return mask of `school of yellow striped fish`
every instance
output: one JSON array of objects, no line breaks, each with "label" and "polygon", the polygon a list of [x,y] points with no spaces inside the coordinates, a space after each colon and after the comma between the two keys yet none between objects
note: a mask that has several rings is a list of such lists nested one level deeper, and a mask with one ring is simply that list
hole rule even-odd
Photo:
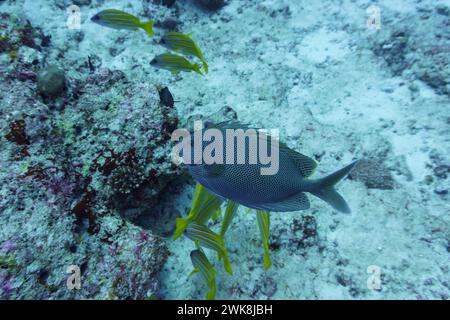
[{"label": "school of yellow striped fish", "polygon": [[[209,67],[199,47],[191,37],[193,33],[185,34],[179,32],[171,31],[164,34],[159,42],[159,44],[168,50],[167,52],[157,56],[149,62],[151,66],[160,69],[167,70],[174,74],[182,72],[194,72],[203,76],[200,64],[191,62],[185,57],[197,57],[201,62],[206,75],[209,71]],[[154,21],[141,22],[136,16],[126,12],[114,9],[108,9],[99,12],[92,17],[91,21],[100,25],[114,29],[123,30],[134,30],[143,29],[149,37],[153,37],[154,33],[153,29]]]},{"label": "school of yellow striped fish", "polygon": [[[232,267],[230,262],[225,244],[225,235],[238,211],[239,204],[228,199],[223,216],[221,209],[224,200],[197,183],[189,214],[185,217],[176,218],[176,229],[173,236],[174,241],[183,235],[194,242],[196,249],[191,252],[191,259],[194,269],[189,276],[189,278],[196,273],[200,273],[203,283],[210,288],[206,295],[207,300],[214,299],[216,291],[216,283],[215,279],[216,271],[202,248],[216,252],[219,260],[223,260],[223,264],[225,271],[231,275],[233,274]],[[269,250],[270,222],[270,212],[262,210],[257,210],[257,222],[264,251],[264,269],[267,270],[271,267],[271,262]],[[214,232],[211,228],[206,226],[211,222],[216,222],[221,219],[221,228],[219,233]]]}]

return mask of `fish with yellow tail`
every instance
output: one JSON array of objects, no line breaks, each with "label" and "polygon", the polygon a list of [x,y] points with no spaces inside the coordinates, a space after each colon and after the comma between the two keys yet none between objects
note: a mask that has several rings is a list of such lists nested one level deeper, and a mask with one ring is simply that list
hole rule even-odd
[{"label": "fish with yellow tail", "polygon": [[229,260],[227,251],[225,247],[224,242],[221,236],[217,234],[207,227],[203,225],[196,223],[191,222],[185,230],[185,236],[194,241],[202,247],[207,248],[218,252],[219,258],[224,260],[224,268],[229,274],[233,274],[231,264]]},{"label": "fish with yellow tail", "polygon": [[192,33],[186,35],[180,32],[168,32],[160,39],[160,44],[164,47],[172,51],[180,53],[186,56],[194,56],[198,58],[202,61],[204,70],[206,74],[208,74],[209,68],[203,55],[199,47],[196,43],[191,37]]},{"label": "fish with yellow tail", "polygon": [[203,280],[210,290],[207,294],[206,297],[207,300],[214,300],[216,291],[215,276],[215,271],[211,264],[202,250],[197,249],[192,251],[190,255],[191,261],[194,267],[194,269],[189,276],[190,277],[195,273],[199,272]]},{"label": "fish with yellow tail", "polygon": [[192,203],[192,207],[187,217],[176,218],[176,229],[173,237],[175,241],[179,236],[181,236],[191,221],[196,222],[202,224],[206,224],[211,217],[212,217],[213,213],[219,210],[223,200],[210,192],[201,185],[202,184],[197,183]]},{"label": "fish with yellow tail", "polygon": [[141,28],[146,32],[148,36],[153,37],[154,35],[153,28],[154,22],[152,21],[141,22],[138,18],[126,12],[114,9],[107,9],[100,12],[94,15],[91,19],[93,22],[103,26],[115,29],[134,30]]},{"label": "fish with yellow tail", "polygon": [[264,251],[264,267],[266,271],[270,268],[272,263],[271,262],[269,248],[270,225],[270,214],[268,211],[262,210],[257,210],[257,218],[258,226],[260,233],[261,239],[263,243]]},{"label": "fish with yellow tail", "polygon": [[190,62],[185,58],[181,56],[175,54],[169,53],[165,53],[155,57],[150,63],[150,65],[156,68],[161,69],[167,70],[173,73],[173,74],[177,74],[181,72],[195,72],[203,76],[203,74],[200,70],[200,64],[194,64]]},{"label": "fish with yellow tail", "polygon": [[235,202],[231,200],[229,200],[226,208],[224,217],[222,223],[220,234],[223,238],[225,234],[230,226],[232,222],[232,221],[236,215],[239,205]]}]

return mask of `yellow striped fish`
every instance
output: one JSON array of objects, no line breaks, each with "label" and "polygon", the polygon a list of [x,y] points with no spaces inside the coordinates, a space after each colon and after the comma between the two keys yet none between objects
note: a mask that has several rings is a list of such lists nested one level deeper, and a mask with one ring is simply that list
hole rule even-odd
[{"label": "yellow striped fish", "polygon": [[269,269],[271,265],[270,253],[269,252],[269,246],[270,224],[270,216],[268,211],[261,210],[257,210],[257,220],[261,238],[262,239],[265,253],[264,256],[264,266],[265,270]]},{"label": "yellow striped fish", "polygon": [[235,202],[229,199],[226,209],[224,217],[222,224],[220,235],[223,237],[227,231],[231,223],[237,212],[238,208],[239,205]]},{"label": "yellow striped fish", "polygon": [[209,68],[199,47],[190,36],[191,34],[186,35],[180,32],[167,32],[160,41],[160,44],[169,50],[181,53],[187,56],[196,56],[202,61],[205,72],[208,73]]},{"label": "yellow striped fish", "polygon": [[108,9],[100,12],[95,15],[90,20],[100,25],[115,29],[138,30],[136,29],[140,28],[144,29],[147,34],[152,38],[154,34],[153,29],[154,22],[152,21],[142,22],[136,17],[128,13],[119,10],[113,9]]},{"label": "yellow striped fish", "polygon": [[175,74],[177,74],[182,71],[187,72],[191,72],[193,71],[203,76],[203,74],[200,70],[200,64],[193,64],[183,57],[178,55],[169,53],[165,53],[154,58],[150,63],[154,67],[156,68],[168,70]]},{"label": "yellow striped fish", "polygon": [[185,235],[190,239],[194,241],[202,247],[210,249],[215,251],[219,254],[219,258],[223,258],[224,262],[224,268],[229,274],[233,274],[230,262],[228,256],[222,237],[214,232],[206,226],[192,222],[185,230]]},{"label": "yellow striped fish", "polygon": [[191,209],[187,217],[183,218],[176,218],[176,229],[174,235],[174,240],[181,236],[188,225],[192,221],[202,224],[206,224],[213,214],[219,210],[223,200],[207,190],[201,184],[197,183],[195,191]]},{"label": "yellow striped fish", "polygon": [[206,284],[210,289],[206,296],[206,300],[214,300],[216,291],[215,278],[215,271],[211,264],[204,253],[200,250],[193,250],[190,255],[191,259],[194,269],[189,276],[189,277],[199,271],[203,279]]}]

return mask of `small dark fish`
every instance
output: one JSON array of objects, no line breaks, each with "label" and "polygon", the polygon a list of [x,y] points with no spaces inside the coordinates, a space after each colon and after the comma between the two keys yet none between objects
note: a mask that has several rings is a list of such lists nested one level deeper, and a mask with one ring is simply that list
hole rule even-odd
[{"label": "small dark fish", "polygon": [[142,22],[136,17],[128,13],[119,10],[113,9],[108,9],[100,12],[95,15],[90,20],[100,25],[115,29],[137,30],[138,28],[142,28],[152,38],[154,34],[153,29],[154,22],[152,21]]},{"label": "small dark fish", "polygon": [[200,64],[193,64],[183,57],[181,56],[169,53],[165,53],[154,58],[150,63],[154,67],[156,68],[168,70],[174,74],[177,74],[182,71],[187,72],[191,72],[193,71],[203,76],[202,72],[200,70]]},{"label": "small dark fish", "polygon": [[158,91],[160,99],[160,103],[164,106],[166,106],[172,108],[174,107],[174,100],[172,95],[167,86],[163,88],[158,88]]}]

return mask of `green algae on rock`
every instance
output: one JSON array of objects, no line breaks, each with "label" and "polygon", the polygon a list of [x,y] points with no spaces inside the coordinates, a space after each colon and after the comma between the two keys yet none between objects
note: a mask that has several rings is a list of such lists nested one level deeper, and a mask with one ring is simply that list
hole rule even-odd
[{"label": "green algae on rock", "polygon": [[59,96],[61,96],[64,91],[65,87],[65,74],[63,70],[58,67],[54,65],[50,65],[44,69],[39,72],[37,76],[37,89],[41,96],[48,98],[56,98]]}]

